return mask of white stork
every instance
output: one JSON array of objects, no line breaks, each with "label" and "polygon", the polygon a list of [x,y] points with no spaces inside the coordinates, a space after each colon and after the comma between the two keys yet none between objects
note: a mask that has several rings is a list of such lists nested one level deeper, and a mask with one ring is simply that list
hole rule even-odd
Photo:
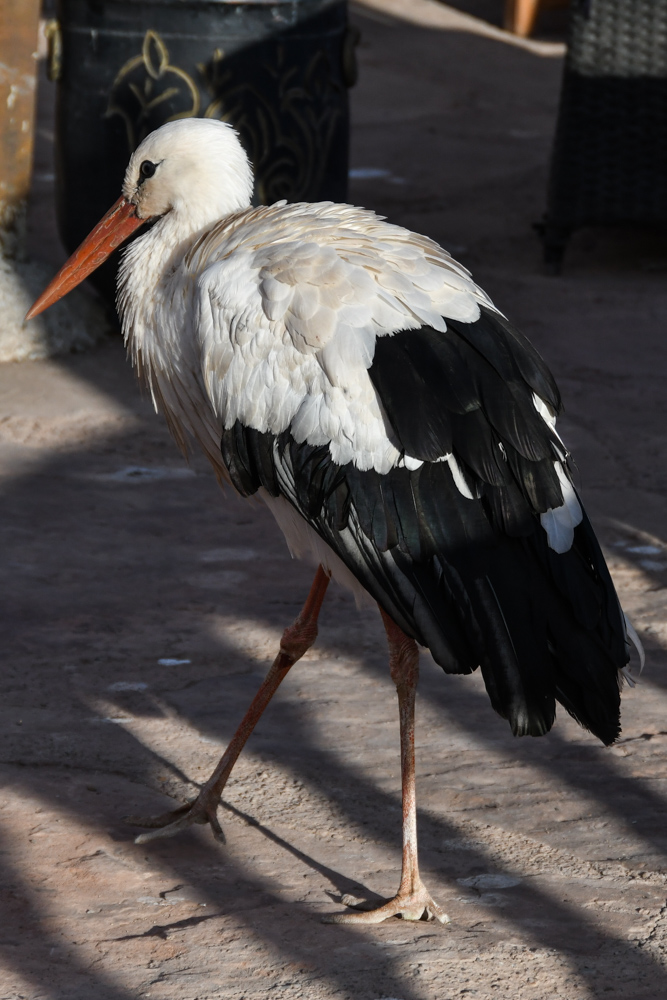
[{"label": "white stork", "polygon": [[183,451],[194,437],[221,479],[244,497],[259,496],[273,513],[293,554],[312,559],[318,568],[304,609],[282,638],[279,654],[216,770],[191,804],[142,824],[154,828],[138,841],[171,835],[194,823],[207,823],[221,837],[216,812],[231,769],[253,727],[286,673],[316,638],[318,616],[330,576],[377,601],[384,622],[400,713],[403,814],[402,875],[397,895],[374,910],[349,910],[326,918],[336,922],[378,922],[390,916],[447,919],[420,880],[417,857],[414,755],[414,709],[419,643],[447,673],[468,673],[480,666],[492,705],[518,735],[542,736],[554,723],[556,701],[606,745],[618,737],[621,676],[636,637],[621,611],[601,550],[571,482],[567,452],[554,427],[560,396],[543,359],[500,313],[466,270],[437,244],[362,209],[329,203],[252,206],[253,172],[234,129],[213,120],[188,119],[169,123],[148,136],[130,158],[120,198],[67,262],[28,314],[34,317],[85,278],[140,225],[154,223],[126,249],[118,275],[118,300],[130,357]]}]

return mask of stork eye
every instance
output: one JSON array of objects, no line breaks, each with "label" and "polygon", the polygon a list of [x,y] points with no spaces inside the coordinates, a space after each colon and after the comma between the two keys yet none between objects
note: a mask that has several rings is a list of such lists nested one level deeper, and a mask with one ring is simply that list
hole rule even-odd
[{"label": "stork eye", "polygon": [[153,176],[157,168],[157,164],[147,160],[146,160],[141,163],[140,168],[140,174],[142,178],[149,178]]}]

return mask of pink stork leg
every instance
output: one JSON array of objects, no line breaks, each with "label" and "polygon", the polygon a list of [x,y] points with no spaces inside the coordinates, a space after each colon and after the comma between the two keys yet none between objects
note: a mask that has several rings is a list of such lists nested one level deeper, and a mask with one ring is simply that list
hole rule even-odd
[{"label": "pink stork leg", "polygon": [[403,839],[401,880],[397,894],[377,908],[363,912],[344,912],[324,917],[324,923],[378,923],[392,916],[399,916],[408,920],[437,920],[445,924],[450,919],[433,900],[421,881],[418,865],[415,782],[414,722],[415,698],[419,672],[417,645],[380,609],[389,644],[391,677],[396,686],[399,706],[402,786]]},{"label": "pink stork leg", "polygon": [[231,741],[215,769],[195,800],[173,811],[159,816],[146,818],[128,817],[126,821],[133,825],[152,828],[150,832],[142,834],[136,838],[136,843],[143,843],[158,838],[169,837],[194,824],[210,824],[216,839],[225,840],[216,815],[222,793],[233,767],[254,727],[287,673],[296,661],[302,657],[315,641],[318,630],[318,618],[330,577],[320,565],[317,571],[304,607],[294,623],[285,630],[281,639],[280,650]]}]

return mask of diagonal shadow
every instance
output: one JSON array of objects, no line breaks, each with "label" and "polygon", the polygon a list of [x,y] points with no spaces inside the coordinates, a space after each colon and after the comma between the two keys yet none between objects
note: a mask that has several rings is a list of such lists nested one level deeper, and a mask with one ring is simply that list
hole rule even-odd
[{"label": "diagonal shadow", "polygon": [[[557,779],[573,790],[597,801],[605,812],[612,815],[658,854],[667,855],[667,834],[664,821],[667,816],[667,801],[640,777],[623,775],[606,749],[592,743],[571,745],[555,728],[545,739],[546,746],[534,741],[506,741],[503,748],[508,756]],[[467,711],[457,711],[457,699],[453,702],[444,682],[441,686],[429,685],[425,695],[431,703],[449,721],[473,735],[478,744],[498,751],[498,738],[491,735],[492,727],[479,724],[479,720],[491,710],[485,696],[470,688],[465,695]],[[637,821],[637,827],[629,827],[631,817]]]},{"label": "diagonal shadow", "polygon": [[229,803],[223,801],[222,806],[230,813],[243,820],[247,825],[256,829],[267,839],[286,852],[291,854],[305,865],[323,876],[332,884],[339,894],[338,903],[343,895],[361,896],[365,899],[378,902],[383,901],[385,897],[368,889],[365,885],[319,862],[311,856],[300,850],[249,814]]},{"label": "diagonal shadow", "polygon": [[[389,828],[386,818],[399,815],[400,799],[382,792],[333,753],[319,744],[316,733],[304,713],[285,701],[280,702],[281,727],[290,734],[290,747],[274,740],[263,740],[262,754],[268,754],[317,789],[326,789],[327,794],[348,816],[351,823],[364,823],[366,836],[398,846],[398,830]],[[550,894],[531,886],[523,886],[521,905],[508,904],[503,916],[541,947],[566,949],[569,960],[583,972],[590,960],[590,954],[608,946],[625,962],[637,963],[651,977],[656,987],[667,988],[667,972],[657,970],[649,956],[642,956],[625,940],[595,927],[594,921],[580,910],[563,905]],[[460,874],[436,846],[444,840],[462,840],[460,833],[443,819],[420,811],[419,819],[424,858],[432,869],[435,865],[452,879]],[[466,844],[466,860],[473,870],[487,871],[498,866],[483,850],[472,850]],[[191,721],[201,727],[203,718],[207,720],[208,731],[220,733],[220,729],[210,725],[210,713],[207,709],[203,716],[195,716]]]},{"label": "diagonal shadow", "polygon": [[[317,733],[309,733],[309,726],[302,713],[288,705],[280,704],[281,728],[290,734],[290,747],[272,747],[273,755],[335,800],[339,806],[349,812],[352,803],[362,802],[364,819],[369,828],[367,832],[389,843],[397,843],[397,830],[388,829],[385,818],[398,810],[397,797],[379,793],[373,785],[357,775],[331,753],[318,746]],[[608,937],[591,927],[589,922],[567,908],[557,905],[550,896],[533,890],[529,894],[531,911],[535,914],[547,913],[577,928],[577,936],[589,947],[596,949],[611,941],[629,959],[637,956],[627,944]],[[442,857],[433,846],[444,837],[455,840],[460,836],[455,828],[429,815],[420,814],[422,841],[426,846],[426,857],[435,852],[436,857],[429,863],[442,865]],[[548,932],[532,933],[535,940],[549,947],[562,947],[551,926]],[[482,851],[467,852],[468,859],[483,870],[494,864]],[[216,729],[211,729],[209,710],[204,713],[208,731],[219,734],[221,729],[227,729],[225,716],[229,713],[223,707]],[[514,913],[510,907],[506,916],[525,932],[523,909]],[[178,847],[169,857],[176,877],[183,878],[183,872],[179,870]],[[248,892],[266,891],[258,880],[247,880]],[[128,740],[128,734],[115,731],[115,739]],[[262,925],[261,932],[272,939],[271,931]],[[190,719],[201,728],[202,716]],[[213,897],[219,906],[224,904],[220,895]],[[202,882],[199,887],[210,895],[210,889]],[[317,869],[328,876],[326,865]],[[309,863],[305,856],[297,851],[304,863]],[[358,819],[357,813],[349,815],[351,820]],[[405,985],[401,982],[400,988],[405,994]],[[455,876],[456,872],[450,870],[449,874]]]},{"label": "diagonal shadow", "polygon": [[[279,708],[282,724],[292,737],[289,749],[271,742],[271,756],[320,791],[324,789],[337,806],[348,814],[351,823],[364,823],[366,836],[398,847],[397,817],[400,813],[400,798],[377,790],[373,784],[348,766],[331,751],[318,745],[317,736],[301,711],[283,702]],[[516,904],[514,894],[503,912],[504,918],[514,925],[537,946],[566,949],[569,961],[583,973],[592,953],[596,953],[606,945],[614,950],[621,961],[636,964],[651,976],[656,989],[667,988],[667,972],[657,970],[649,956],[640,956],[628,941],[595,927],[594,920],[578,909],[564,905],[551,894],[525,884],[520,891],[521,900]],[[429,869],[436,867],[453,880],[461,872],[447,860],[448,855],[437,847],[443,840],[464,842],[456,828],[441,818],[419,811],[419,823],[423,857]],[[497,870],[497,863],[482,850],[473,850],[466,844],[466,861],[470,869],[480,871]],[[276,842],[275,834],[269,833],[270,839]],[[303,858],[310,866],[313,859]]]},{"label": "diagonal shadow", "polygon": [[[44,929],[44,914],[30,902],[32,887],[22,881],[15,869],[0,861],[0,954],[5,970],[15,969],[21,982],[29,984],[35,990],[34,997],[58,996],[54,989],[54,983],[62,971],[68,984],[67,998],[85,1000],[92,996],[101,1000],[135,1000],[132,994],[112,981],[110,976],[99,970],[94,973],[74,956],[61,934],[51,933]],[[9,854],[8,845],[0,834],[0,856]],[[12,999],[21,995],[12,993]]]},{"label": "diagonal shadow", "polygon": [[[286,905],[261,878],[251,876],[226,858],[224,868],[232,872],[212,879],[205,873],[220,868],[221,852],[214,842],[186,836],[177,842],[151,845],[150,857],[159,863],[165,876],[185,881],[198,890],[200,896],[215,912],[166,923],[151,924],[144,932],[99,941],[122,942],[156,937],[165,940],[207,922],[231,915],[264,941],[272,944],[285,962],[293,961],[303,968],[312,966],[315,952],[317,964],[313,969],[319,979],[339,988],[355,991],[355,970],[349,971],[342,967],[338,956],[331,953],[333,947],[353,953],[365,948],[363,936],[348,928],[329,928],[319,924],[316,916],[302,905]],[[53,935],[41,933],[38,937],[38,961],[34,960],[34,935],[32,944],[33,967],[28,977],[35,985],[55,996],[87,1000],[91,995],[106,1000],[130,1000],[131,994],[110,984],[106,976],[83,966]],[[28,924],[33,930],[42,923],[42,915],[33,907],[25,914],[27,890],[12,871],[11,878],[24,909],[23,919],[17,922],[15,913],[0,903],[1,926],[17,928],[17,944],[21,944],[21,927]],[[423,1000],[424,994],[394,969],[396,962],[384,955],[379,978],[386,989],[397,992],[407,1000]],[[356,883],[322,865],[249,817],[247,822],[302,860],[305,865],[319,871],[342,887],[359,887]],[[15,941],[0,941],[0,952],[4,954],[6,966],[25,976],[24,959],[13,947]],[[57,960],[61,963],[65,980],[72,985],[63,993],[57,992],[59,983],[54,983],[54,964]],[[32,797],[37,793],[29,780],[23,780],[23,787]],[[354,995],[371,997],[376,994],[356,991]],[[40,786],[43,801],[50,799]],[[285,919],[278,917],[284,911]]]},{"label": "diagonal shadow", "polygon": [[219,919],[220,914],[204,914],[206,915],[186,918],[166,924],[155,924],[145,931],[139,934],[130,934],[111,939],[103,939],[103,941],[110,941],[119,942],[149,938],[150,937],[158,937],[163,940],[167,940],[170,933],[197,926],[210,920]]},{"label": "diagonal shadow", "polygon": [[[504,918],[535,945],[565,951],[570,964],[582,972],[589,968],[591,955],[610,948],[621,967],[634,968],[650,977],[653,990],[664,990],[667,986],[666,972],[657,969],[649,956],[637,951],[629,942],[595,927],[592,919],[532,885],[525,885],[513,892],[504,911]],[[371,783],[346,766],[332,753],[309,740],[309,727],[299,712],[281,704],[280,711],[293,742],[283,763],[320,790],[325,790],[341,809],[349,811],[351,800],[356,806],[351,820],[368,824],[366,835],[396,845],[398,830],[388,828],[386,817],[398,812],[399,797],[381,792]],[[213,886],[209,878],[200,876],[191,867],[191,847],[184,837],[178,842],[156,846],[149,854],[171,869],[175,878],[184,878],[223,913],[234,913],[237,918],[244,919],[244,913],[238,909],[238,898],[249,900],[261,895],[264,909],[279,906],[279,901],[261,880],[235,870],[232,879]],[[288,909],[291,932],[288,940],[277,928],[273,913],[259,914],[255,901],[251,910],[253,931],[301,961],[312,960],[309,948],[299,950],[298,942],[312,916],[293,906]],[[444,840],[463,840],[457,830],[442,819],[420,811],[419,820],[424,857],[428,868],[437,867],[452,879],[461,874],[436,845]],[[331,868],[322,865],[251,818],[251,823],[271,840],[328,877],[341,878]],[[471,850],[469,843],[466,847],[466,861],[473,870],[497,869],[497,864],[480,849]],[[219,853],[212,844],[203,844],[199,841],[196,850],[201,867],[207,868],[220,862]],[[143,936],[159,936],[186,929],[195,922],[151,925]],[[341,985],[350,985],[337,967],[339,962],[329,963],[325,958],[321,976],[340,980]],[[392,985],[408,1000],[424,996],[399,977]],[[358,937],[345,928],[334,928],[330,933],[341,934],[351,948]],[[321,937],[327,940],[330,928],[320,930]],[[303,765],[295,768],[295,759]],[[282,760],[279,751],[274,758]],[[363,804],[360,818],[359,803]]]},{"label": "diagonal shadow", "polygon": [[[362,779],[336,757],[319,746],[317,734],[309,732],[307,723],[299,712],[282,703],[280,709],[282,727],[290,736],[289,747],[270,748],[275,757],[335,800],[354,823],[353,803],[363,802],[363,812],[367,833],[392,846],[398,846],[398,830],[392,818],[398,811],[398,798],[379,793],[372,783]],[[52,523],[55,529],[68,531],[69,544],[74,552],[87,545],[81,517],[73,524],[66,519],[54,522],[54,494],[63,479],[63,468],[73,464],[85,469],[89,459],[85,451],[73,458],[58,459],[40,468],[38,475],[24,477],[5,497],[5,509],[18,518],[25,516],[30,523]],[[529,902],[523,906],[513,904],[507,908],[505,917],[525,934],[528,911],[545,916],[545,927],[531,932],[534,940],[546,947],[565,949],[570,959],[572,950],[555,924],[560,922],[575,929],[583,947],[597,949],[613,945],[627,962],[637,962],[637,954],[627,943],[597,931],[577,912],[554,902],[550,895],[526,889]],[[124,612],[123,627],[137,628],[145,615],[167,620],[174,597],[168,578],[163,590],[158,590],[158,601],[163,606],[155,608],[155,588],[138,586],[130,592],[123,588],[123,574],[137,569],[120,567],[108,585],[119,588],[116,607],[110,610],[115,614],[119,608]],[[162,517],[164,498],[156,505],[156,497],[135,495],[124,498],[118,517],[123,518],[125,510],[132,510],[137,517],[132,530],[142,537],[142,562],[164,565],[166,574],[171,572],[163,557],[165,530],[155,531],[156,510]],[[422,812],[420,818],[426,861],[433,866],[444,867],[451,877],[457,877],[457,871],[447,867],[435,845],[445,837],[451,840],[461,839],[455,828]],[[56,609],[56,617],[66,615],[72,602],[77,603],[77,612],[105,618],[110,614],[109,606],[85,580],[83,584],[68,591],[67,597]],[[9,638],[17,642],[16,631],[28,628],[39,605],[40,593],[29,588],[23,595],[16,587],[12,594],[15,616],[9,619]],[[294,565],[292,574],[296,596],[290,598],[292,610],[288,612],[282,604],[266,606],[265,613],[256,621],[274,624],[292,616],[300,603],[296,591],[300,578],[305,592],[309,571]],[[293,939],[286,943],[267,917],[259,919],[254,911],[252,928],[277,947],[286,948],[296,959],[307,961],[307,952]],[[215,728],[211,728],[210,713],[205,719],[208,730],[218,735],[236,722],[235,709],[232,716],[233,697],[225,706],[224,691],[226,683],[237,685],[239,678],[221,680],[221,712]],[[109,757],[126,761],[137,756],[131,749],[132,736],[113,727],[109,735],[112,742]],[[177,880],[194,879],[186,864],[187,853],[181,844],[174,845],[164,857]],[[469,692],[466,711],[477,739],[485,725],[473,725],[484,700]],[[271,906],[280,904],[277,898],[269,894],[260,879],[245,878],[241,890],[250,894],[264,893]],[[224,908],[229,885],[211,893],[211,887],[199,875],[194,880],[213,902]],[[495,863],[482,851],[466,851],[467,860],[479,869],[486,870]],[[412,994],[401,976],[395,975],[391,990],[409,999],[421,995],[412,988]],[[143,758],[133,765],[138,779],[150,781],[148,764],[143,760],[154,756],[142,748]],[[167,503],[184,504],[184,487],[170,484]],[[239,660],[238,653],[218,643],[219,659]],[[247,599],[242,594],[229,597],[227,606],[232,614],[235,607],[242,607]],[[191,492],[190,505],[200,501],[200,484],[195,481],[185,489]],[[325,972],[335,983],[344,974],[327,965]],[[385,675],[385,668],[368,660],[365,668]],[[84,635],[80,646],[85,647],[98,640],[88,631]],[[650,957],[639,961],[640,967],[654,974]],[[118,494],[107,496],[103,504],[118,506]],[[183,511],[168,510],[167,526]],[[360,938],[347,931],[349,947],[354,947]],[[649,808],[657,807],[660,800],[649,795],[646,799]],[[30,772],[25,767],[23,779],[26,789],[30,788]],[[255,511],[252,522],[261,523],[266,514]],[[220,856],[212,850],[206,855],[212,865]],[[221,533],[229,529],[230,523],[221,515]],[[573,964],[583,967],[586,958],[575,955]],[[90,767],[90,758],[82,755],[80,768]],[[190,716],[189,721],[201,727],[202,717]],[[591,778],[586,787],[600,794]],[[458,712],[456,721],[459,726],[465,712]],[[47,493],[42,487],[46,481],[52,485]],[[350,651],[340,642],[339,647],[343,653]],[[615,776],[611,767],[607,776],[614,780]],[[100,991],[107,988],[101,977]],[[123,763],[119,773],[128,773]],[[513,753],[522,745],[515,743]],[[112,544],[113,529],[108,537]],[[485,713],[492,711],[484,704]]]}]

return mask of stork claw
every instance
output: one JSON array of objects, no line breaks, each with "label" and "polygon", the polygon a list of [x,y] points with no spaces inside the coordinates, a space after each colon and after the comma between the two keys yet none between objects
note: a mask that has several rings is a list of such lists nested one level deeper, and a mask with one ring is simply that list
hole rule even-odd
[{"label": "stork claw", "polygon": [[341,899],[341,903],[358,911],[353,913],[347,912],[330,914],[323,917],[321,922],[332,924],[375,924],[394,916],[407,920],[418,921],[418,920],[431,921],[436,920],[443,924],[450,923],[450,918],[432,898],[422,884],[410,892],[398,892],[396,896],[383,902],[378,907],[372,902],[345,895]]},{"label": "stork claw", "polygon": [[217,810],[220,800],[208,802],[200,795],[196,799],[172,811],[151,817],[127,816],[124,821],[132,825],[148,828],[148,832],[141,834],[135,838],[135,844],[144,844],[157,839],[162,839],[173,836],[194,825],[210,825],[215,839],[221,843],[227,842],[217,817]]}]

